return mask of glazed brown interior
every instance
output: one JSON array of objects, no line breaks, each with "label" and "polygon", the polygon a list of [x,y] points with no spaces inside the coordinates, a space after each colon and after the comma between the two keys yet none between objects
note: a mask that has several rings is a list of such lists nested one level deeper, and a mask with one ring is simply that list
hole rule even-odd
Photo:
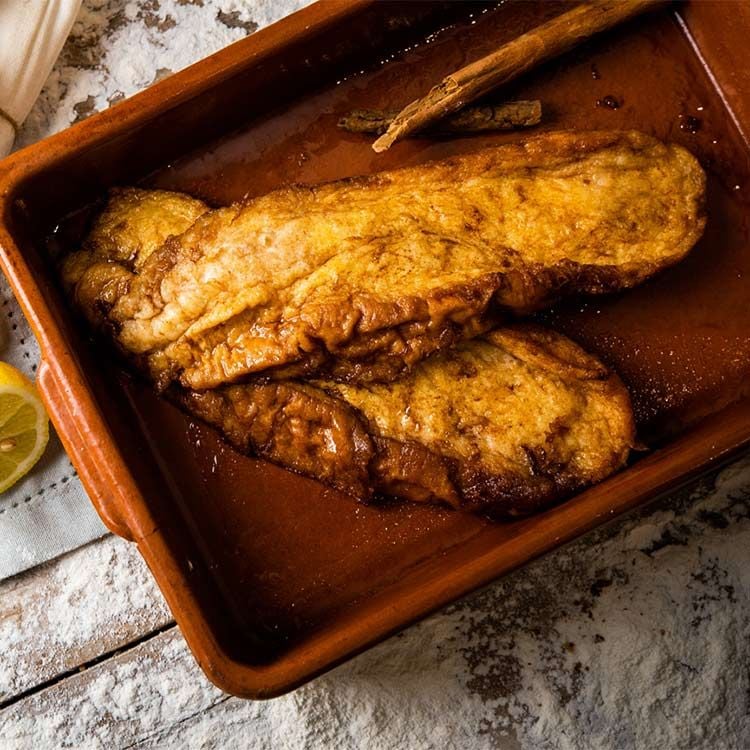
[{"label": "glazed brown interior", "polygon": [[[534,518],[500,524],[437,508],[395,503],[369,508],[321,485],[229,450],[210,429],[195,423],[152,394],[148,386],[117,369],[108,350],[91,341],[50,280],[45,291],[133,473],[215,636],[236,660],[251,665],[268,664],[360,613],[371,612],[513,541],[555,510]],[[128,134],[108,139],[26,182],[11,224],[39,278],[49,278],[53,255],[76,244],[85,228],[91,205],[112,185],[134,183],[185,191],[218,205],[294,183],[315,183],[424,161],[523,137],[518,132],[445,140],[417,138],[376,156],[367,137],[344,133],[335,126],[340,115],[353,108],[394,108],[409,103],[443,75],[564,9],[557,3],[523,2],[502,5],[379,3],[361,9],[339,28],[335,25],[244,72],[201,83],[192,96]],[[533,129],[638,129],[687,146],[709,173],[708,226],[703,239],[685,262],[632,292],[612,297],[569,301],[541,317],[614,366],[632,391],[641,438],[656,448],[742,395],[750,374],[750,209],[747,192],[750,152],[673,11],[664,8],[605,35],[505,88],[497,98],[540,98],[544,106],[543,125]],[[627,472],[596,491],[624,491]],[[722,9],[723,25],[729,29],[733,13]]]}]

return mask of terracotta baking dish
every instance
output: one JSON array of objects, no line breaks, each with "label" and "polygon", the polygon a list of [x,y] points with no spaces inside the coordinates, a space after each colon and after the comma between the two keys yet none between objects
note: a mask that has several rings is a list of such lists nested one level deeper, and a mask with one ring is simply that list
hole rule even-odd
[{"label": "terracotta baking dish", "polygon": [[[65,303],[56,280],[55,255],[78,242],[92,209],[110,186],[137,183],[185,190],[218,205],[294,182],[316,182],[414,163],[520,136],[516,134],[446,140],[413,139],[377,157],[366,138],[338,131],[337,118],[352,107],[393,108],[409,102],[445,73],[563,9],[559,4],[523,2],[492,5],[333,1],[305,9],[95,117],[0,163],[2,264],[39,339],[43,354],[38,380],[45,402],[94,504],[111,530],[138,543],[196,657],[211,680],[229,693],[254,698],[271,697],[293,688],[453,599],[716,465],[750,443],[750,400],[744,397],[750,372],[750,152],[741,130],[750,128],[750,71],[746,64],[750,5],[694,2],[656,11],[581,47],[506,88],[501,97],[541,98],[546,111],[543,128],[637,128],[684,144],[696,153],[709,172],[709,223],[705,237],[685,262],[638,289],[618,297],[570,301],[543,317],[615,366],[633,392],[641,438],[651,446],[618,475],[548,512],[511,523],[492,523],[477,517],[414,505],[363,506],[319,484],[228,450],[210,430],[189,420],[116,367],[108,348],[89,339],[86,328]],[[596,105],[610,95],[619,108]]]}]

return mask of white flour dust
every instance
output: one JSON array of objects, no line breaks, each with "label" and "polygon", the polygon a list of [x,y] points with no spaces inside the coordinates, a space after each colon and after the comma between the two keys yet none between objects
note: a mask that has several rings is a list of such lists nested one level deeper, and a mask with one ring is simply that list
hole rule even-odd
[{"label": "white flour dust", "polygon": [[134,546],[114,537],[87,546],[81,553],[85,565],[77,553],[63,557],[43,569],[39,569],[4,583],[2,588],[3,610],[7,615],[0,619],[0,700],[17,693],[99,655],[98,649],[108,650],[132,640],[133,636],[170,621],[170,616],[156,585]]},{"label": "white flour dust", "polygon": [[[691,493],[662,502],[658,509],[590,535],[432,617],[289,696],[256,704],[227,697],[207,682],[174,629],[11,704],[0,713],[0,748],[76,748],[297,749],[488,748],[535,750],[621,750],[661,748],[695,750],[748,750],[750,737],[750,459],[746,459]],[[27,144],[130,94],[303,5],[299,0],[86,0],[70,40],[20,137]],[[148,633],[170,619],[139,556],[122,541],[107,539],[56,562],[47,590],[40,595],[27,574],[1,592],[11,614],[0,622],[0,685],[3,695],[16,695],[100,654],[96,647],[103,635],[115,643],[129,632]]]},{"label": "white flour dust", "polygon": [[135,2],[120,0],[85,0],[66,45],[34,108],[25,122],[16,145],[20,147],[34,142],[147,87],[170,73],[178,71],[309,3],[311,0],[257,0],[250,2],[239,0],[142,0]]},{"label": "white flour dust", "polygon": [[687,496],[670,500],[670,505],[596,533],[540,561],[457,604],[290,695],[267,702],[246,702],[225,696],[205,680],[175,630],[156,636],[112,661],[95,666],[6,710],[0,717],[0,733],[9,748],[38,747],[114,748],[138,743],[138,748],[232,748],[249,746],[266,750],[314,748],[521,748],[525,750],[581,750],[641,748],[687,748],[691,750],[744,750],[750,746],[750,615],[750,457]]}]

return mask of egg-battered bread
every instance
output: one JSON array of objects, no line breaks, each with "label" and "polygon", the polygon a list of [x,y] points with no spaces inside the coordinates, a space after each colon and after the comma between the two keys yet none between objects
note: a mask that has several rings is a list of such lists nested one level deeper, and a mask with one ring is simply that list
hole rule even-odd
[{"label": "egg-battered bread", "polygon": [[227,386],[199,393],[174,387],[170,394],[183,408],[219,429],[226,439],[242,453],[257,455],[325,482],[364,501],[385,494],[419,502],[436,502],[502,516],[528,513],[600,480],[623,465],[634,442],[634,423],[628,394],[620,379],[564,336],[532,325],[520,324],[491,332],[423,361],[393,384],[343,384],[332,381],[269,381]]},{"label": "egg-battered bread", "polygon": [[392,381],[411,370],[421,359],[570,293],[597,293],[628,288],[684,257],[703,231],[704,172],[687,150],[637,132],[558,132],[437,162],[311,187],[291,187],[229,207],[211,210],[202,202],[179,194],[135,189],[114,191],[82,250],[66,259],[63,273],[67,286],[90,321],[109,332],[121,350],[163,389],[174,381],[189,389],[207,389],[261,374],[274,378],[316,376],[340,382]]}]

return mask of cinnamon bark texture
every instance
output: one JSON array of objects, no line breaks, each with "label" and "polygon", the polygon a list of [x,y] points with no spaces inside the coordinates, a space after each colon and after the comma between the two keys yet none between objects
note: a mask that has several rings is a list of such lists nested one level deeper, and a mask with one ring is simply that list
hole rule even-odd
[{"label": "cinnamon bark texture", "polygon": [[[425,132],[435,134],[456,134],[525,128],[535,126],[542,120],[542,106],[540,100],[522,100],[504,103],[494,106],[468,107],[453,115],[432,124]],[[398,114],[397,110],[384,111],[359,109],[352,111],[340,119],[338,123],[339,128],[350,132],[361,133],[383,134]]]},{"label": "cinnamon bark texture", "polygon": [[395,142],[444,118],[501,85],[515,78],[542,62],[567,51],[586,39],[655,6],[659,0],[594,0],[594,2],[584,3],[504,45],[494,52],[454,72],[430,90],[426,96],[409,104],[394,119],[386,132],[373,143],[373,149],[377,152],[385,151]]}]

